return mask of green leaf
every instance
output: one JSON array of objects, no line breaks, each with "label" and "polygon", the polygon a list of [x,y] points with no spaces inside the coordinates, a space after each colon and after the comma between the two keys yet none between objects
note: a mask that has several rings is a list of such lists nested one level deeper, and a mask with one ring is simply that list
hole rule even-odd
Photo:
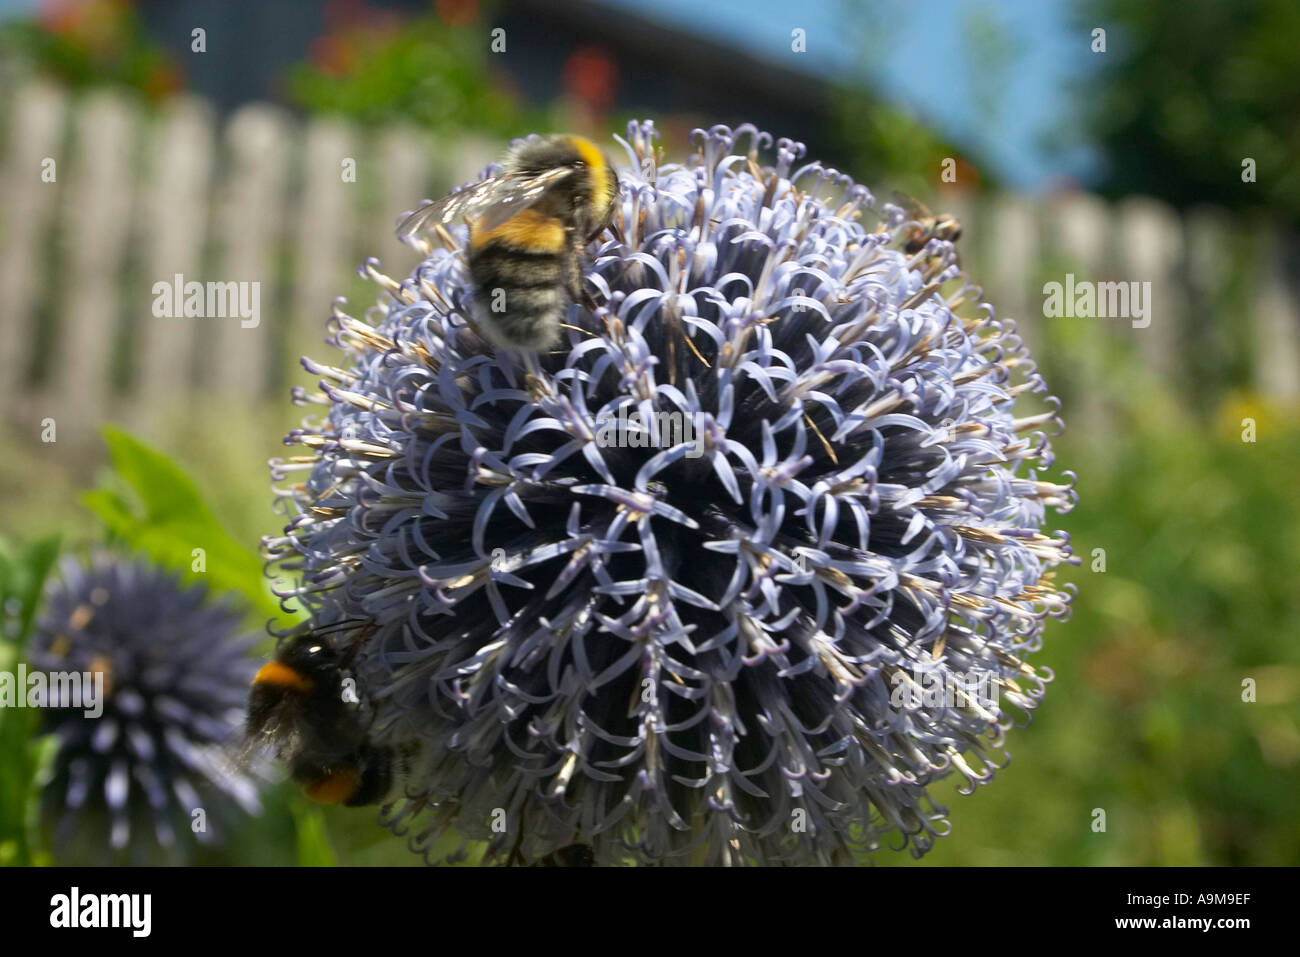
[{"label": "green leaf", "polygon": [[197,522],[216,522],[194,482],[182,470],[164,455],[116,427],[105,426],[104,439],[110,450],[116,471],[140,496],[146,510],[145,519],[152,523],[182,520]]},{"label": "green leaf", "polygon": [[[31,863],[31,852],[24,811],[33,783],[35,767],[31,743],[39,713],[24,707],[2,707],[0,711],[0,858],[15,864]],[[6,541],[0,540],[0,607],[5,641],[0,641],[0,670],[13,676],[21,659],[45,580],[59,552],[59,539],[55,536],[32,542],[16,553]],[[15,688],[17,695],[25,694],[25,688]]]},{"label": "green leaf", "polygon": [[35,614],[45,579],[58,555],[60,538],[56,535],[28,544],[16,555],[10,545],[0,538],[0,621],[4,621],[0,637],[13,641],[22,648]]},{"label": "green leaf", "polygon": [[259,611],[285,625],[295,617],[284,611],[263,574],[263,563],[257,552],[241,544],[224,530],[191,477],[163,454],[120,429],[108,425],[103,432],[112,457],[115,483],[84,494],[81,502],[104,522],[111,537],[133,550],[143,553],[161,565],[183,572],[187,580],[203,581],[216,592],[234,591],[244,597]]}]

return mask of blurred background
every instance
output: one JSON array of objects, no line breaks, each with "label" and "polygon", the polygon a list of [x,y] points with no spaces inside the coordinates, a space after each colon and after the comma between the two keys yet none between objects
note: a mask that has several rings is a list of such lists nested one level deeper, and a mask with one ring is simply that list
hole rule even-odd
[{"label": "blurred background", "polygon": [[[1065,573],[1080,588],[1071,622],[1049,625],[1039,663],[1057,674],[1032,727],[1011,733],[1012,764],[973,796],[938,787],[954,829],[921,864],[1061,865],[1300,864],[1300,493],[1300,172],[1300,4],[1259,0],[1048,3],[618,0],[0,0],[0,528],[12,556],[58,532],[67,550],[104,538],[104,515],[87,491],[120,486],[100,431],[118,423],[187,472],[221,527],[252,561],[259,536],[278,530],[264,464],[299,418],[287,390],[309,381],[297,357],[334,358],[322,340],[332,298],[342,295],[359,315],[377,296],[355,269],[369,255],[399,278],[417,263],[392,235],[398,214],[476,175],[515,135],[565,129],[607,139],[632,117],[654,118],[670,159],[682,158],[692,127],[745,122],[807,143],[810,155],[851,173],[885,200],[898,188],[962,220],[961,262],[1000,313],[1018,321],[1070,427],[1056,443],[1059,466],[1079,472],[1080,507],[1048,522],[1069,532],[1083,564]],[[416,863],[365,811],[314,808],[282,786],[267,799],[265,814],[201,860],[228,863]],[[261,324],[155,319],[153,283],[184,277],[261,282]],[[1152,283],[1152,323],[1044,316],[1044,285],[1074,279]],[[59,862],[29,831],[22,780],[0,787],[0,863]],[[265,592],[245,575],[252,623],[265,621]],[[26,747],[8,712],[0,749]],[[913,864],[906,854],[881,851],[877,864]]]}]

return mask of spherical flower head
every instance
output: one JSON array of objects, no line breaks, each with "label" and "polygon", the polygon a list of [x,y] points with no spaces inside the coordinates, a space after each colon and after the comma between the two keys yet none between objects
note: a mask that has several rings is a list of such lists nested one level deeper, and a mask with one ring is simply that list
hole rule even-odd
[{"label": "spherical flower head", "polygon": [[1048,677],[1029,664],[1048,617],[1065,615],[1071,595],[1053,581],[1052,567],[1072,559],[1066,536],[1042,532],[1046,509],[1072,505],[1072,487],[1045,480],[1054,407],[1016,415],[1044,386],[1011,322],[998,318],[957,267],[951,243],[933,238],[915,253],[918,224],[892,205],[876,217],[870,192],[820,164],[797,165],[803,145],[779,139],[772,168],[757,161],[772,139],[749,128],[695,131],[696,152],[683,165],[657,165],[652,124],[629,126],[616,227],[590,243],[585,283],[592,302],[569,306],[561,343],[540,355],[496,350],[474,324],[462,229],[400,284],[365,265],[386,293],[364,323],[335,308],[334,341],[346,356],[336,367],[310,363],[327,417],[288,436],[314,456],[272,463],[278,475],[302,469],[306,481],[281,492],[292,519],[268,550],[320,626],[353,651],[357,683],[373,709],[375,739],[422,753],[387,821],[425,852],[448,830],[488,842],[488,858],[533,860],[568,845],[590,845],[598,863],[850,863],[894,832],[919,855],[947,828],[946,811],[928,800],[927,787],[953,771],[974,787],[1003,763],[1003,732],[1036,707]]},{"label": "spherical flower head", "polygon": [[[151,863],[179,859],[187,849],[183,835],[188,833],[201,843],[212,842],[220,819],[259,809],[254,783],[231,759],[226,746],[237,740],[242,724],[242,708],[255,665],[248,652],[256,636],[242,631],[239,610],[231,604],[211,601],[203,584],[183,585],[177,576],[145,562],[98,552],[84,562],[69,556],[47,590],[45,606],[28,646],[28,668],[46,674],[50,696],[42,728],[53,736],[56,751],[42,793],[43,815],[54,824],[55,846],[90,862],[117,862],[124,857]],[[98,701],[90,702],[86,692],[93,687]]]}]

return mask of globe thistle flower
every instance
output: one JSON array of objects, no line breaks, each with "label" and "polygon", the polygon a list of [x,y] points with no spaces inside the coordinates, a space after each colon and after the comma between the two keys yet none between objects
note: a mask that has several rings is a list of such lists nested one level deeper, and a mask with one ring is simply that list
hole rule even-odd
[{"label": "globe thistle flower", "polygon": [[331,340],[345,355],[336,366],[303,360],[321,391],[296,395],[326,412],[285,439],[312,454],[271,463],[278,479],[299,471],[305,481],[279,491],[290,517],[284,535],[265,542],[285,596],[297,596],[333,642],[349,646],[376,740],[422,753],[385,821],[425,854],[447,830],[488,842],[488,860],[536,859],[573,844],[590,845],[597,863],[849,863],[895,832],[919,857],[949,825],[926,789],[953,772],[973,789],[1004,763],[1003,732],[1036,708],[1050,674],[1026,661],[1040,647],[1045,619],[1066,615],[1071,594],[1053,581],[1053,566],[1073,560],[1065,534],[1042,532],[1047,508],[1069,509],[1073,488],[1039,477],[1053,463],[1046,428],[1059,424],[1052,399],[1030,414],[1022,403],[1046,390],[1010,320],[999,319],[956,266],[951,243],[933,238],[915,253],[918,224],[888,204],[875,231],[861,222],[873,196],[837,171],[801,160],[803,145],[778,139],[772,168],[757,161],[773,139],[750,128],[695,131],[696,152],[685,164],[657,166],[652,124],[630,125],[617,228],[590,245],[592,303],[569,306],[562,347],[537,355],[496,351],[473,325],[462,230],[400,283],[365,265],[385,294],[363,322],[335,306]]},{"label": "globe thistle flower", "polygon": [[[67,684],[56,693],[52,680],[50,709],[44,712],[43,730],[53,736],[55,751],[41,794],[43,816],[53,823],[56,847],[103,863],[127,852],[140,861],[167,860],[185,850],[176,832],[190,832],[203,844],[213,840],[217,818],[230,817],[236,808],[255,814],[260,808],[254,782],[230,760],[225,748],[242,726],[242,708],[255,665],[247,653],[257,636],[241,632],[241,615],[230,603],[210,601],[205,585],[183,585],[177,576],[144,562],[99,552],[85,562],[66,557],[47,589],[45,607],[27,648],[29,667],[46,673],[77,674],[103,684],[99,715],[84,707],[85,697],[72,701]],[[197,809],[203,809],[202,828],[193,827]]]}]

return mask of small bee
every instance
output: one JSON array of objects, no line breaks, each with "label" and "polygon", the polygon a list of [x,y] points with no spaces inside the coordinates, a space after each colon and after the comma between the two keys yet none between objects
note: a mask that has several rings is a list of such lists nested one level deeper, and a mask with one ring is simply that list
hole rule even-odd
[{"label": "small bee", "polygon": [[388,798],[406,763],[394,749],[372,745],[359,712],[358,698],[345,693],[345,664],[341,656],[319,632],[305,631],[286,641],[273,660],[259,669],[250,688],[246,731],[249,744],[270,743],[309,798],[324,803],[340,803],[351,806],[379,803]]},{"label": "small bee", "polygon": [[466,219],[471,231],[466,257],[475,291],[475,314],[484,333],[500,346],[535,352],[549,347],[557,338],[567,301],[582,302],[581,276],[583,247],[611,224],[620,184],[605,154],[589,140],[569,135],[555,135],[521,143],[508,154],[501,174],[417,209],[399,224],[397,236],[407,243],[420,234]]},{"label": "small bee", "polygon": [[946,214],[934,214],[921,202],[909,196],[895,192],[894,197],[895,204],[901,207],[913,221],[907,224],[904,250],[911,255],[921,251],[929,240],[933,238],[953,242],[959,239],[963,228],[956,218]]}]

